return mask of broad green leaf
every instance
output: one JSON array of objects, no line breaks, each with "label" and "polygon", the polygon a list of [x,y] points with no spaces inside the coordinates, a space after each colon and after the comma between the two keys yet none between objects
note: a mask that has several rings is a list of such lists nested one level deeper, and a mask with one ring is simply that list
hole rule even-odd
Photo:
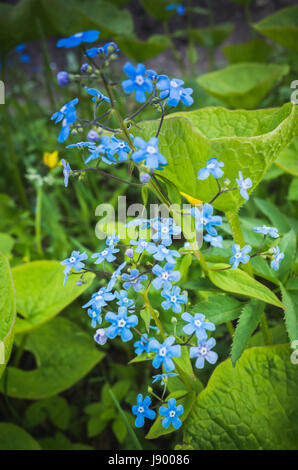
[{"label": "broad green leaf", "polygon": [[152,36],[147,41],[143,41],[132,35],[125,35],[121,36],[116,36],[115,40],[119,47],[122,52],[127,56],[132,59],[136,61],[141,62],[152,59],[154,57],[160,54],[164,51],[169,47],[170,43],[169,39],[165,36],[160,35]]},{"label": "broad green leaf", "polygon": [[198,82],[203,89],[233,108],[237,108],[254,109],[271,89],[288,73],[289,69],[288,65],[265,64],[244,62],[244,63],[231,65],[221,70],[202,75],[198,78]]},{"label": "broad green leaf", "polygon": [[268,261],[259,256],[256,257],[251,259],[251,265],[253,269],[254,274],[268,280],[273,283],[277,285],[278,285],[278,281],[277,272],[272,269]]},{"label": "broad green leaf", "polygon": [[121,417],[117,417],[113,422],[112,425],[112,429],[114,434],[119,442],[122,443],[124,440],[127,434],[127,429],[126,425],[123,421]]},{"label": "broad green leaf", "polygon": [[[249,193],[257,186],[281,150],[292,140],[295,130],[295,108],[293,104],[289,103],[277,109],[265,109],[254,111],[231,111],[223,108],[213,107],[172,114],[165,119],[159,137],[159,148],[161,152],[167,159],[168,165],[160,174],[176,185],[179,190],[197,199],[209,201],[214,197],[218,190],[215,180],[211,178],[201,181],[197,179],[197,174],[211,156],[225,162],[224,172],[224,178],[228,178],[234,186],[240,169],[245,177],[251,178],[253,186]],[[235,211],[243,204],[244,200],[238,191],[231,191],[216,199],[212,205],[217,209],[227,211]],[[134,134],[140,135],[147,140],[156,133],[158,126],[158,121],[145,121],[138,124],[138,128],[134,128]]]},{"label": "broad green leaf", "polygon": [[291,227],[290,223],[287,217],[284,213],[280,211],[278,207],[267,200],[263,200],[259,198],[255,197],[253,200],[257,207],[270,221],[279,231],[280,233],[284,233],[290,231]]},{"label": "broad green leaf", "polygon": [[4,233],[0,233],[0,253],[6,256],[8,256],[10,253],[14,245],[15,241],[9,234]]},{"label": "broad green leaf", "polygon": [[268,44],[264,41],[258,38],[256,38],[247,42],[236,44],[223,46],[222,49],[225,56],[226,56],[230,63],[251,62],[266,62],[271,54],[273,49],[273,47]]},{"label": "broad green leaf", "polygon": [[225,291],[230,292],[244,296],[254,298],[276,306],[284,309],[284,306],[272,291],[268,288],[250,276],[245,272],[239,269],[235,269],[219,270],[230,266],[226,264],[218,264],[211,267],[213,268],[208,270],[209,278],[216,286]]},{"label": "broad green leaf", "polygon": [[298,141],[296,138],[296,141],[295,141],[282,151],[275,162],[276,167],[277,166],[284,171],[293,175],[297,177],[298,175]]},{"label": "broad green leaf", "polygon": [[24,430],[18,426],[14,424],[10,423],[5,423],[1,422],[0,425],[0,450],[41,450],[41,448],[37,441],[33,438]]},{"label": "broad green leaf", "polygon": [[36,401],[27,407],[25,413],[25,425],[30,428],[35,427],[43,423],[48,418],[53,424],[53,425],[62,430],[66,430],[68,428],[70,419],[70,408],[65,398],[58,396],[47,399]]},{"label": "broad green leaf", "polygon": [[297,305],[291,295],[284,287],[280,282],[280,286],[282,294],[282,299],[285,306],[285,322],[288,335],[291,341],[294,341],[298,339],[298,316]]},{"label": "broad green leaf", "polygon": [[94,278],[93,273],[88,273],[85,278],[87,282],[81,286],[77,286],[76,283],[78,276],[74,275],[69,278],[65,286],[63,288],[63,281],[64,277],[63,270],[63,266],[57,261],[37,261],[18,266],[12,270],[13,278],[15,286],[17,302],[17,311],[23,318],[18,317],[16,323],[16,333],[26,333],[40,326],[55,316],[80,295],[90,286]]},{"label": "broad green leaf", "polygon": [[245,305],[240,316],[233,338],[232,348],[231,353],[231,360],[234,367],[236,363],[240,357],[243,352],[250,337],[256,328],[258,324],[262,314],[264,310],[264,303],[256,299],[252,299]]},{"label": "broad green leaf", "polygon": [[209,48],[213,48],[218,46],[225,41],[232,32],[234,28],[233,24],[229,23],[226,23],[212,27],[201,28],[193,29],[189,30],[189,34],[191,38],[198,44],[205,47]]},{"label": "broad green leaf", "polygon": [[[180,390],[169,394],[166,400],[174,397],[177,401],[177,405],[180,404],[184,407],[184,413],[178,417],[184,422],[189,414],[192,408],[193,404],[195,400],[195,392],[189,392],[185,398],[179,399],[179,397],[183,397],[185,394],[185,390]],[[156,419],[154,423],[151,427],[150,430],[146,436],[147,439],[155,439],[159,437],[164,435],[169,434],[175,431],[175,429],[172,425],[167,429],[164,428],[161,423],[163,418],[159,415],[157,409],[157,415]],[[166,404],[163,406],[167,406]]]},{"label": "broad green leaf", "polygon": [[[69,388],[86,375],[103,357],[104,353],[100,352],[95,348],[92,336],[85,333],[76,325],[63,317],[54,319],[33,332],[28,337],[25,348],[35,356],[36,360],[37,366],[34,370],[26,371],[12,367],[7,367],[7,387],[6,391],[7,395],[12,397],[33,400],[51,397]],[[3,393],[4,387],[3,380],[0,385],[0,389]]]},{"label": "broad green leaf", "polygon": [[47,437],[39,439],[39,442],[43,450],[93,450],[93,448],[92,447],[82,443],[72,443],[63,433],[59,432],[58,431],[54,437]]},{"label": "broad green leaf", "polygon": [[289,232],[284,235],[279,245],[280,251],[284,253],[284,259],[280,263],[278,271],[278,276],[281,281],[283,281],[285,277],[289,277],[294,267],[295,260],[296,256],[296,234],[292,228]]},{"label": "broad green leaf", "polygon": [[15,295],[11,272],[7,258],[0,253],[0,378],[3,373],[10,356],[13,343],[16,313]]},{"label": "broad green leaf", "polygon": [[151,16],[156,19],[160,21],[164,21],[169,19],[174,13],[174,10],[170,11],[166,10],[166,6],[172,3],[171,0],[140,0],[140,2],[145,11]]},{"label": "broad green leaf", "polygon": [[236,319],[240,315],[243,303],[230,296],[222,295],[213,295],[208,298],[208,300],[200,302],[192,307],[191,310],[194,313],[201,313],[205,315],[208,320],[212,322],[216,325],[228,322]]},{"label": "broad green leaf", "polygon": [[297,393],[298,381],[297,366],[292,364],[290,360],[291,351],[288,345],[273,346],[252,348],[246,350],[233,369],[230,359],[218,365],[211,377],[206,388],[200,393],[184,426],[184,442],[197,450],[293,450],[298,448],[298,410]]},{"label": "broad green leaf", "polygon": [[64,38],[79,31],[85,31],[89,29],[99,30],[101,34],[100,39],[109,37],[116,34],[130,34],[133,30],[133,25],[130,13],[126,10],[120,10],[114,5],[106,0],[85,0],[82,2],[79,0],[69,0],[66,2],[62,0],[31,0],[21,0],[12,8],[8,11],[7,20],[9,27],[8,32],[4,37],[0,36],[0,49],[6,52],[21,43],[40,39],[41,34],[47,37],[56,36],[60,33]]},{"label": "broad green leaf", "polygon": [[[288,343],[288,336],[285,328],[283,324],[281,324],[274,327],[270,328],[269,329],[269,334],[273,345],[281,344],[285,344]],[[266,346],[263,335],[261,331],[258,331],[250,338],[247,347]]]},{"label": "broad green leaf", "polygon": [[293,178],[289,187],[288,198],[291,201],[297,201],[298,199],[298,178]]},{"label": "broad green leaf", "polygon": [[256,30],[260,33],[278,43],[292,50],[298,51],[298,6],[294,6],[280,10],[276,12],[257,23],[253,25]]}]

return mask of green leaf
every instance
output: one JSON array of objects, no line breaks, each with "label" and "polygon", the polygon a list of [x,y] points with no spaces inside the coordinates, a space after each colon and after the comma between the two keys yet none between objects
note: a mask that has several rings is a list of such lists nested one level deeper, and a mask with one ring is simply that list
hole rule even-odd
[{"label": "green leaf", "polygon": [[271,54],[273,49],[273,47],[257,37],[247,42],[236,44],[223,46],[222,50],[225,56],[226,56],[230,63],[251,62],[266,62]]},{"label": "green leaf", "polygon": [[297,201],[298,199],[298,178],[293,178],[291,182],[289,187],[288,198],[291,201]]},{"label": "green leaf", "polygon": [[231,107],[237,108],[254,109],[274,86],[281,81],[282,77],[288,73],[289,67],[285,65],[250,63],[249,62],[231,65],[221,70],[202,75],[198,78],[198,82],[202,88],[213,96],[219,99]]},{"label": "green leaf", "polygon": [[63,433],[59,432],[57,432],[55,436],[56,437],[48,437],[39,439],[39,442],[43,450],[92,450],[94,449],[90,446],[80,443],[72,443]]},{"label": "green leaf", "polygon": [[57,396],[47,399],[38,401],[33,403],[26,408],[25,415],[25,425],[30,428],[37,426],[44,422],[48,417],[53,424],[53,425],[62,430],[66,430],[69,426],[70,414],[70,408],[66,400],[63,397]]},{"label": "green leaf", "polygon": [[[224,177],[231,181],[231,185],[235,185],[235,178],[238,178],[238,171],[242,171],[244,176],[252,179],[253,186],[249,193],[257,186],[279,153],[292,139],[295,129],[295,108],[293,104],[289,103],[278,109],[265,109],[254,111],[230,111],[226,109],[217,107],[210,107],[188,112],[174,113],[165,119],[159,137],[159,148],[162,154],[167,158],[168,166],[160,173],[174,184],[181,191],[197,199],[210,201],[218,191],[216,180],[209,178],[203,181],[197,179],[197,174],[211,156],[216,157],[225,163],[225,172]],[[216,199],[212,205],[217,209],[227,211],[235,211],[243,204],[244,200],[238,191],[231,191]],[[139,128],[135,128],[135,135],[141,135],[146,141],[156,133],[158,126],[158,121],[146,121],[138,124]]]},{"label": "green leaf", "polygon": [[[41,327],[29,335],[25,348],[35,356],[36,360],[37,366],[34,370],[26,371],[12,367],[7,367],[7,386],[6,391],[7,395],[13,397],[33,400],[51,397],[70,387],[87,374],[103,357],[104,353],[100,352],[94,347],[92,337],[84,332],[76,325],[65,318],[56,318]],[[4,385],[3,380],[0,384],[0,390],[4,392]]]},{"label": "green leaf", "polygon": [[[285,328],[283,324],[279,325],[271,328],[269,328],[269,334],[272,341],[272,344],[284,344],[288,343],[288,336]],[[258,331],[250,338],[247,347],[264,346],[266,346],[263,335],[261,331]]]},{"label": "green leaf", "polygon": [[116,36],[115,40],[119,47],[122,52],[127,56],[132,59],[136,61],[141,62],[152,59],[166,50],[170,45],[169,39],[165,36],[159,35],[151,36],[149,40],[143,41],[139,39],[133,35],[125,35],[121,36]]},{"label": "green leaf", "polygon": [[233,367],[242,354],[247,344],[250,337],[256,328],[260,320],[262,314],[264,310],[264,303],[255,299],[251,299],[244,307],[241,314],[233,337],[233,341],[231,353],[231,359]]},{"label": "green leaf", "polygon": [[297,366],[292,364],[290,360],[291,351],[288,345],[273,346],[252,348],[246,350],[234,368],[230,360],[225,361],[216,368],[210,379],[206,388],[200,393],[187,421],[184,426],[184,442],[197,450],[284,450],[297,449],[298,435],[298,412],[297,393],[298,381]]},{"label": "green leaf", "polygon": [[198,44],[201,46],[204,46],[208,48],[213,48],[218,46],[226,40],[229,35],[233,32],[234,26],[232,23],[226,23],[212,27],[200,28],[194,29],[190,29],[189,32],[190,38],[194,40]]},{"label": "green leaf", "polygon": [[252,26],[260,33],[278,43],[292,50],[298,51],[298,6],[294,6],[280,10],[276,12],[257,23]]},{"label": "green leaf", "polygon": [[291,341],[294,341],[298,339],[298,316],[297,305],[295,305],[295,302],[291,295],[284,287],[280,282],[280,286],[282,294],[282,299],[285,306],[285,322],[288,335]]},{"label": "green leaf", "polygon": [[295,260],[296,256],[296,234],[292,228],[289,232],[284,235],[279,245],[280,251],[284,253],[284,259],[280,262],[280,266],[278,272],[278,276],[281,281],[283,281],[285,277],[289,277],[294,267]]},{"label": "green leaf", "polygon": [[226,264],[218,264],[212,266],[213,271],[211,268],[208,272],[210,280],[218,287],[223,290],[248,297],[254,298],[276,306],[284,309],[284,306],[272,291],[240,269],[231,269],[220,271],[216,271],[216,269],[222,269],[230,266]]},{"label": "green leaf", "polygon": [[0,450],[41,450],[41,449],[37,441],[29,435],[26,431],[12,423],[5,423],[1,422],[0,425]]},{"label": "green leaf", "polygon": [[7,256],[10,254],[15,243],[15,240],[8,234],[4,233],[0,233],[0,253],[6,256]]},{"label": "green leaf", "polygon": [[124,440],[127,434],[127,429],[126,425],[123,421],[121,417],[117,417],[113,422],[112,425],[112,429],[114,434],[119,442],[122,443]]},{"label": "green leaf", "polygon": [[80,295],[90,286],[95,276],[91,273],[87,273],[84,277],[87,282],[81,286],[77,286],[76,283],[78,276],[74,275],[69,278],[65,286],[63,288],[63,278],[64,280],[63,268],[59,261],[35,261],[12,269],[13,278],[15,286],[17,301],[17,311],[23,318],[18,317],[16,323],[16,333],[26,333],[40,326],[55,316]]},{"label": "green leaf", "polygon": [[284,171],[295,176],[298,176],[298,141],[296,138],[296,141],[295,141],[282,151],[275,162],[275,165]]},{"label": "green leaf", "polygon": [[291,228],[290,222],[286,216],[280,211],[278,207],[267,200],[263,200],[259,198],[255,197],[254,202],[259,210],[263,213],[278,230],[282,233],[288,232]]},{"label": "green leaf", "polygon": [[16,313],[15,295],[11,272],[7,258],[0,253],[0,378],[3,373],[11,353],[13,342]]},{"label": "green leaf", "polygon": [[[166,400],[168,401],[171,398],[176,398],[177,404],[182,404],[184,409],[184,413],[178,417],[184,422],[189,414],[192,408],[193,404],[195,400],[195,392],[189,392],[185,398],[179,399],[179,397],[185,396],[185,390],[179,390],[169,394]],[[150,430],[146,436],[147,439],[155,439],[159,437],[176,431],[172,424],[167,430],[163,427],[161,422],[164,417],[158,415],[155,421],[151,427]]]},{"label": "green leaf", "polygon": [[230,296],[222,295],[212,295],[207,300],[200,302],[192,307],[191,310],[194,313],[201,313],[205,315],[208,320],[212,322],[216,325],[228,322],[236,319],[240,315],[243,303]]},{"label": "green leaf", "polygon": [[170,4],[172,2],[169,0],[140,0],[140,2],[145,11],[151,16],[156,19],[160,21],[164,21],[169,19],[173,14],[175,12],[166,10],[166,6]]}]

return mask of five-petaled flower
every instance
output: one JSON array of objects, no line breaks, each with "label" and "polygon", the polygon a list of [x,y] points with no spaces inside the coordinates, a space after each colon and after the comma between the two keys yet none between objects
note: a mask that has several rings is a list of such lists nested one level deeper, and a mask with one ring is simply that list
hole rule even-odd
[{"label": "five-petaled flower", "polygon": [[210,174],[214,176],[217,180],[217,178],[221,178],[224,173],[222,169],[220,168],[224,166],[224,162],[220,161],[220,163],[216,158],[212,158],[207,161],[206,167],[203,168],[199,170],[197,177],[200,180],[204,180],[208,178]]},{"label": "five-petaled flower", "polygon": [[100,34],[100,32],[95,30],[91,30],[83,32],[79,32],[66,38],[60,39],[57,43],[57,47],[69,48],[78,46],[79,45],[83,43],[89,43],[97,41],[98,38]]},{"label": "five-petaled flower", "polygon": [[154,368],[159,368],[162,363],[166,372],[171,372],[175,367],[172,357],[181,357],[181,345],[173,345],[175,342],[175,336],[168,336],[165,340],[161,345],[156,339],[152,339],[149,343],[148,348],[148,352],[155,352],[156,354],[153,360],[152,364]]},{"label": "five-petaled flower", "polygon": [[264,225],[262,226],[255,227],[252,229],[258,233],[265,235],[269,234],[270,237],[274,238],[278,238],[279,236],[278,229],[275,227],[271,227]]},{"label": "five-petaled flower", "polygon": [[244,179],[241,170],[240,172],[239,170],[238,175],[240,177],[236,178],[237,185],[238,185],[240,189],[240,193],[243,198],[247,200],[249,199],[249,194],[248,196],[247,190],[252,187],[252,182],[250,178],[248,178]]},{"label": "five-petaled flower", "polygon": [[216,340],[212,337],[213,338],[209,338],[206,342],[204,341],[198,341],[198,345],[196,347],[194,346],[193,345],[190,349],[190,358],[197,358],[195,364],[197,368],[202,369],[204,366],[205,360],[211,364],[215,364],[218,358],[218,356],[216,352],[210,350],[216,345]]},{"label": "five-petaled flower", "polygon": [[192,105],[194,101],[191,95],[193,93],[193,89],[189,88],[183,88],[184,81],[180,79],[174,78],[170,80],[167,75],[159,75],[158,80],[156,87],[160,92],[160,98],[164,99],[167,98],[167,104],[170,106],[176,107],[180,101],[187,106]]},{"label": "five-petaled flower", "polygon": [[173,271],[174,267],[174,265],[169,263],[167,263],[162,267],[158,265],[155,265],[152,270],[156,277],[153,281],[153,287],[158,290],[162,288],[166,290],[170,289],[172,286],[171,282],[175,282],[179,281],[180,277],[181,276],[179,271]]},{"label": "five-petaled flower", "polygon": [[191,335],[195,333],[196,336],[199,341],[207,339],[208,335],[207,336],[206,330],[213,331],[215,330],[215,325],[211,322],[205,320],[205,315],[200,313],[196,313],[192,315],[187,312],[184,312],[181,317],[184,321],[189,323],[183,327],[183,331],[188,335]]},{"label": "five-petaled flower", "polygon": [[142,354],[144,352],[148,352],[148,348],[150,340],[147,333],[143,333],[140,338],[140,340],[139,340],[134,343],[135,353],[138,355]]},{"label": "five-petaled flower", "polygon": [[279,247],[273,247],[271,250],[274,255],[274,257],[270,264],[272,268],[276,271],[279,269],[279,265],[280,261],[284,258],[284,253],[280,252],[280,251]]},{"label": "five-petaled flower", "polygon": [[65,141],[68,137],[70,133],[70,125],[74,123],[77,119],[75,107],[79,100],[76,98],[69,102],[64,105],[59,111],[52,114],[51,119],[55,121],[56,124],[62,122],[62,127],[57,140],[61,143]]},{"label": "five-petaled flower", "polygon": [[108,312],[105,317],[105,320],[113,324],[106,329],[106,334],[110,339],[114,339],[118,334],[124,342],[130,341],[133,337],[133,333],[129,330],[134,327],[138,324],[138,319],[136,315],[132,315],[128,316],[126,307],[118,307],[118,315],[112,312]]},{"label": "five-petaled flower", "polygon": [[146,101],[146,97],[145,93],[152,93],[153,89],[153,85],[151,79],[147,75],[145,66],[142,64],[138,64],[135,68],[129,61],[124,65],[123,69],[125,73],[129,78],[123,81],[122,82],[122,87],[125,93],[129,94],[134,91],[135,95],[136,101],[141,102],[141,103]]},{"label": "five-petaled flower", "polygon": [[132,407],[132,411],[135,416],[136,414],[136,418],[135,423],[136,427],[141,428],[144,424],[144,418],[148,418],[148,419],[152,420],[155,418],[156,414],[154,410],[149,409],[150,403],[151,405],[151,400],[149,396],[147,396],[143,399],[142,393],[137,396],[137,405],[133,405]]},{"label": "five-petaled flower", "polygon": [[216,247],[221,248],[223,247],[222,243],[223,239],[223,237],[219,235],[220,236],[212,236],[209,234],[207,234],[203,237],[205,241],[210,243],[210,245]]},{"label": "five-petaled flower", "polygon": [[251,250],[252,249],[250,245],[246,245],[241,249],[239,244],[234,244],[232,248],[234,255],[230,258],[229,262],[232,266],[233,269],[239,268],[238,267],[240,263],[246,264],[249,261],[250,257],[248,254]]},{"label": "five-petaled flower", "polygon": [[69,275],[73,268],[76,272],[80,272],[85,265],[82,261],[88,259],[88,255],[85,252],[81,253],[78,251],[73,251],[70,257],[60,262],[62,263],[59,264],[65,265],[64,272],[64,276],[65,274],[63,285],[65,285]]},{"label": "five-petaled flower", "polygon": [[217,235],[217,231],[214,227],[214,225],[218,226],[222,224],[222,217],[218,216],[212,216],[213,210],[213,206],[206,202],[203,206],[203,210],[201,210],[197,207],[192,207],[190,211],[191,215],[195,218],[195,222],[196,228],[199,231],[205,228],[208,233],[213,237]]},{"label": "five-petaled flower", "polygon": [[126,282],[123,283],[123,288],[128,290],[131,286],[137,292],[141,290],[144,286],[140,283],[143,281],[147,279],[147,275],[145,275],[139,274],[139,270],[137,269],[132,269],[129,274],[125,273],[122,275],[122,279]]},{"label": "five-petaled flower", "polygon": [[180,293],[181,288],[177,286],[173,286],[171,290],[170,289],[164,290],[161,294],[166,300],[161,303],[162,307],[166,310],[172,308],[173,312],[176,313],[180,313],[182,309],[180,304],[186,304],[187,300],[187,295],[181,294]]},{"label": "five-petaled flower", "polygon": [[139,149],[132,153],[131,157],[134,162],[139,163],[144,161],[146,166],[152,170],[158,169],[162,169],[162,166],[167,166],[167,161],[165,157],[159,152],[158,145],[158,138],[152,136],[148,142],[140,137],[136,137],[134,140],[134,146]]},{"label": "five-petaled flower", "polygon": [[176,405],[176,399],[172,398],[170,398],[167,403],[169,407],[161,406],[159,409],[159,414],[165,418],[162,420],[162,424],[164,428],[168,429],[171,423],[175,429],[179,429],[181,427],[182,423],[182,422],[179,417],[184,411],[184,409],[182,405]]}]

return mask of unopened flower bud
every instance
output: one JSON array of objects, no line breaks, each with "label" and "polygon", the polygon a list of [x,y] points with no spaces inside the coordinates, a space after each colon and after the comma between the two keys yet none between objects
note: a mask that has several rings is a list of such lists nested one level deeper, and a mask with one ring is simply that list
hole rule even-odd
[{"label": "unopened flower bud", "polygon": [[82,73],[90,73],[92,72],[92,68],[91,65],[87,64],[89,63],[84,63],[81,67],[81,69],[80,69]]},{"label": "unopened flower bud", "polygon": [[133,258],[134,256],[134,250],[131,248],[129,248],[125,251],[125,255],[130,258]]},{"label": "unopened flower bud", "polygon": [[150,181],[151,177],[148,173],[141,173],[140,176],[140,182],[143,183],[148,183]]},{"label": "unopened flower bud", "polygon": [[152,393],[153,391],[152,387],[150,386],[149,385],[147,389],[148,393]]},{"label": "unopened flower bud", "polygon": [[99,329],[97,329],[95,335],[94,334],[94,339],[98,344],[103,345],[107,342],[108,338],[106,334],[106,333],[105,329],[101,328]]},{"label": "unopened flower bud", "polygon": [[57,78],[58,84],[61,86],[65,86],[69,84],[70,82],[70,75],[65,71],[60,71],[59,73],[58,71]]},{"label": "unopened flower bud", "polygon": [[89,141],[96,141],[100,140],[100,138],[98,134],[95,130],[90,130],[88,133],[87,137]]}]

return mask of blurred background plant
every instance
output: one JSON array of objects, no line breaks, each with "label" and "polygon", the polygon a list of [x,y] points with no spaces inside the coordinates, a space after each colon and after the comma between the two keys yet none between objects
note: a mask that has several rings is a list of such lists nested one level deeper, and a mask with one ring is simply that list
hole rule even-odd
[{"label": "blurred background plant", "polygon": [[[55,260],[64,259],[74,249],[91,253],[104,245],[93,236],[96,223],[95,208],[104,202],[116,205],[118,196],[125,194],[126,187],[110,179],[103,182],[87,177],[88,184],[74,178],[71,192],[65,193],[60,160],[65,157],[65,147],[57,142],[57,131],[49,122],[49,116],[75,95],[80,97],[82,115],[91,113],[91,104],[75,81],[63,89],[57,84],[56,73],[63,69],[77,73],[83,58],[75,51],[66,52],[55,48],[57,38],[90,29],[100,30],[102,39],[116,42],[120,50],[120,65],[126,56],[136,62],[146,62],[147,67],[182,78],[194,91],[194,109],[210,106],[251,109],[279,106],[291,100],[291,82],[298,78],[298,8],[291,1],[241,0],[191,0],[176,2],[164,0],[21,0],[17,2],[0,2],[0,37],[1,75],[6,87],[5,106],[0,105],[0,150],[3,163],[0,178],[0,254],[9,260],[16,292],[15,343],[12,350],[11,366],[2,371],[0,414],[0,447],[56,449],[173,448],[179,440],[179,435],[172,434],[150,441],[132,427],[134,422],[130,410],[140,387],[150,375],[150,365],[136,364],[130,368],[125,365],[132,359],[128,346],[118,340],[99,352],[89,341],[92,330],[81,310],[82,298],[90,295],[92,278],[78,290],[73,283],[62,292],[61,266]],[[240,214],[245,241],[253,245],[258,244],[250,228],[263,223],[278,226],[283,234],[292,233],[284,243],[291,252],[294,268],[297,268],[296,251],[298,183],[298,141],[294,140],[278,157]],[[191,291],[192,301],[212,313],[218,310],[219,290],[208,281],[198,285],[199,265],[195,269],[184,266],[184,287]],[[229,356],[230,336],[226,324],[218,324],[216,332],[221,361]],[[273,342],[287,342],[285,329],[279,325],[277,309],[271,307],[269,317]],[[222,254],[215,248],[206,253],[207,261],[222,262]],[[225,309],[234,311],[234,319],[242,306],[233,297]],[[233,245],[231,231],[226,220],[223,227],[227,235],[226,247]],[[155,111],[148,107],[141,119],[157,118]],[[205,386],[212,371],[208,366],[200,378]],[[139,195],[136,189],[130,188],[128,198],[133,203]],[[263,344],[257,331],[251,340],[253,344]],[[297,301],[297,284],[292,283],[291,291]],[[126,170],[117,168],[117,175],[126,178]],[[10,307],[11,328],[14,322],[14,308]],[[12,336],[8,336],[7,351],[12,348]],[[117,98],[120,111],[124,104],[120,94]],[[54,371],[57,363],[64,369],[58,374]],[[169,391],[178,390],[174,378]],[[28,282],[32,287],[28,304]],[[10,275],[4,257],[1,262]],[[118,61],[113,67],[121,73]],[[15,383],[12,391],[9,386],[11,379]],[[5,436],[10,436],[10,444],[6,443]],[[174,111],[184,110],[180,104]]]}]

